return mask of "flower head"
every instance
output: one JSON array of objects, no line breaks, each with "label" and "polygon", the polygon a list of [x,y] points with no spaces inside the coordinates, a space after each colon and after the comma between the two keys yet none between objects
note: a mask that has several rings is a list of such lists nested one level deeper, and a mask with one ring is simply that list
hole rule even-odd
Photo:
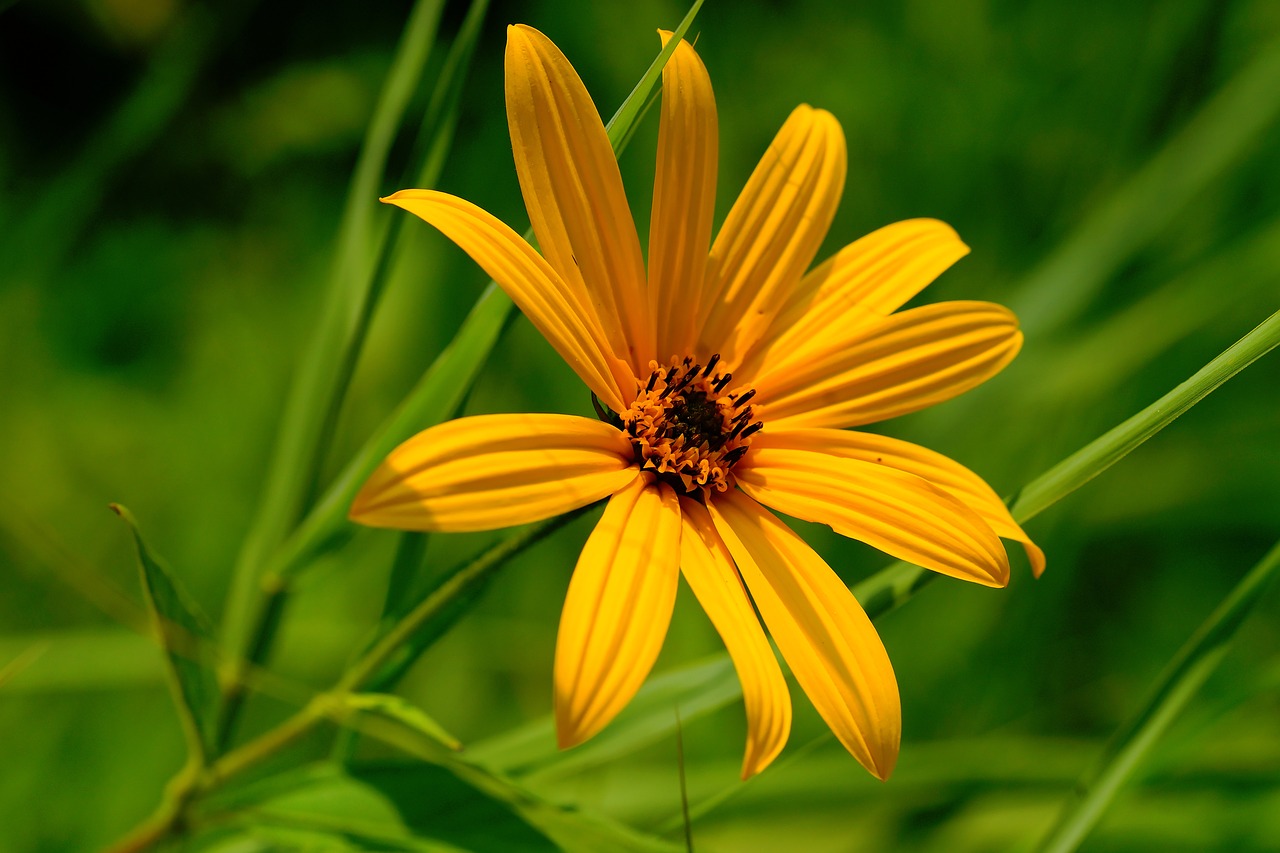
[{"label": "flower head", "polygon": [[601,730],[636,693],[661,650],[682,573],[724,641],[741,679],[749,724],[743,777],[767,767],[786,742],[792,717],[789,692],[756,610],[799,683],[842,744],[873,774],[886,779],[897,759],[901,722],[897,685],[886,651],[859,603],[820,556],[765,507],[818,523],[921,566],[993,587],[1006,584],[1009,568],[1001,537],[1022,541],[1038,575],[1044,558],[981,478],[940,454],[892,438],[844,429],[925,408],[972,388],[1005,367],[1022,344],[1015,317],[1000,305],[953,302],[897,310],[968,250],[948,225],[925,219],[897,223],[856,241],[807,273],[836,209],[847,168],[843,133],[831,113],[801,105],[788,118],[711,242],[718,145],[716,108],[706,69],[691,46],[682,42],[663,72],[663,98],[647,266],[603,125],[585,88],[562,53],[539,31],[517,25],[508,30],[505,99],[519,182],[542,255],[489,213],[461,199],[435,191],[405,190],[386,199],[438,227],[493,277],[587,385],[597,402],[598,420],[550,413],[467,417],[426,430],[402,444],[367,481],[350,514],[363,524],[424,531],[484,530],[539,520],[611,497],[577,563],[564,605],[555,654],[555,707],[560,746],[573,747]]}]

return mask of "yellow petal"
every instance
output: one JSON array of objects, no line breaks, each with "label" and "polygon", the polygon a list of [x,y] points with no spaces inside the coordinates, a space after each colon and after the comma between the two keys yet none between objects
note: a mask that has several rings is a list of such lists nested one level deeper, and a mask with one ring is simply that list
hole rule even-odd
[{"label": "yellow petal", "polygon": [[891,663],[874,627],[851,593],[818,554],[776,517],[741,493],[733,491],[715,495],[709,505],[717,529],[734,558],[765,623],[801,687],[842,744],[868,770],[882,780],[888,778],[896,762],[901,734],[901,715],[899,695]]},{"label": "yellow petal", "polygon": [[752,449],[734,471],[739,486],[751,497],[781,512],[802,519],[828,525],[838,533],[862,541],[893,556],[948,575],[990,586],[1004,586],[1008,582],[1009,567],[1004,547],[990,526],[978,515],[955,498],[921,478],[886,466],[809,450],[775,449],[762,443]]},{"label": "yellow petal", "polygon": [[[662,106],[649,241],[649,290],[657,332],[658,360],[691,353],[695,342],[695,317],[700,316],[714,208],[718,157],[718,125],[715,101],[706,68],[691,45],[682,41],[663,70]],[[664,47],[673,34],[660,31]]]},{"label": "yellow petal", "polygon": [[403,190],[383,199],[416,215],[437,228],[462,249],[493,278],[599,399],[615,411],[626,409],[622,396],[633,397],[635,380],[628,366],[610,355],[611,350],[595,317],[539,254],[509,227],[477,206],[454,196],[430,190]]},{"label": "yellow petal", "polygon": [[1019,526],[995,491],[977,474],[944,455],[912,443],[876,434],[830,429],[770,430],[753,440],[753,448],[791,449],[817,451],[829,455],[883,465],[917,476],[950,494],[975,512],[1002,538],[1018,541],[1024,546],[1034,574],[1038,578],[1045,568],[1044,553]]},{"label": "yellow petal", "polygon": [[806,363],[843,336],[847,340],[859,327],[871,324],[897,310],[970,250],[949,225],[933,219],[913,219],[886,226],[850,244],[806,275],[739,371],[743,379],[756,374],[762,363],[774,369]]},{"label": "yellow petal", "polygon": [[594,104],[574,69],[558,48],[539,31],[523,25],[509,27],[505,68],[506,106],[518,179],[539,245],[549,263],[595,311],[616,356],[626,361],[637,375],[648,375],[648,361],[655,357],[654,331],[645,293],[645,275],[638,237],[625,195],[617,162]]},{"label": "yellow petal", "polygon": [[397,447],[365,483],[349,511],[352,520],[371,526],[421,531],[473,531],[494,529],[545,519],[585,505],[616,492],[639,478],[629,440],[613,426],[585,418],[553,414],[503,414],[460,418],[423,431]]},{"label": "yellow petal", "polygon": [[709,274],[715,277],[708,287],[712,298],[699,340],[698,356],[719,352],[731,367],[758,341],[788,298],[815,255],[829,227],[843,189],[846,170],[846,146],[840,125],[831,114],[802,104],[788,118],[737,199],[712,246]]},{"label": "yellow petal", "polygon": [[958,301],[933,304],[900,312],[846,336],[839,328],[828,331],[819,350],[807,362],[778,368],[766,364],[755,380],[761,414],[771,427],[844,427],[875,422],[911,412],[951,399],[996,374],[1015,357],[1023,341],[1015,316],[1004,307],[991,303]]},{"label": "yellow petal", "polygon": [[791,704],[786,683],[773,652],[762,630],[732,559],[704,506],[692,499],[682,498],[681,567],[687,582],[727,647],[742,685],[748,728],[747,743],[741,778],[747,779],[767,767],[782,749],[788,737],[791,723]]},{"label": "yellow petal", "polygon": [[584,547],[571,580],[559,627],[555,658],[555,711],[560,748],[575,746],[596,734],[626,705],[644,681],[660,651],[673,610],[679,572],[681,522],[678,498],[670,486],[640,478],[614,496]]}]

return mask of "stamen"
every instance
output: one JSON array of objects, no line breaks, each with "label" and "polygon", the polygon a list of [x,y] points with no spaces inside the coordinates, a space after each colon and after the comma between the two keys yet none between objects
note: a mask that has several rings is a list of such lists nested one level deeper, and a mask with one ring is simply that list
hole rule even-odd
[{"label": "stamen", "polygon": [[650,361],[650,375],[633,404],[621,417],[622,427],[631,440],[637,463],[683,494],[703,499],[709,490],[727,491],[732,485],[730,468],[746,454],[751,437],[763,427],[748,404],[754,397],[754,389],[740,389],[726,396],[723,392],[732,380],[731,374],[715,372],[721,358],[716,353],[704,367],[691,357],[673,357],[666,366]]}]

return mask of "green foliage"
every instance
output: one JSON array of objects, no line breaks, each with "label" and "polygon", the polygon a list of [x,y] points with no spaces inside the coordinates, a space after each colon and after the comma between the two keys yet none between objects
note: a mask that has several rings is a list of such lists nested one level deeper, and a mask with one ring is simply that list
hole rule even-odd
[{"label": "green foliage", "polygon": [[[684,850],[683,783],[687,782],[694,849],[865,849],[982,851],[1044,842],[1052,849],[1273,850],[1280,835],[1276,737],[1275,551],[1237,584],[1238,571],[1275,539],[1280,490],[1274,358],[1236,375],[1278,342],[1280,163],[1270,154],[1280,111],[1280,18],[1267,2],[1167,4],[792,3],[697,3],[699,48],[715,84],[722,128],[719,219],[786,113],[801,100],[833,111],[849,135],[850,182],[823,255],[883,223],[924,214],[952,222],[974,251],[922,298],[986,298],[1015,306],[1027,332],[1026,350],[1002,377],[949,404],[875,428],[942,450],[989,479],[1048,553],[1049,571],[1036,583],[1017,571],[1008,591],[977,590],[897,565],[809,526],[804,531],[875,616],[898,672],[906,717],[902,761],[886,786],[863,777],[796,692],[793,741],[765,775],[739,783],[743,717],[736,677],[712,629],[683,594],[662,661],[632,704],[601,735],[568,753],[555,750],[549,685],[557,613],[588,522],[567,520],[493,537],[354,532],[345,511],[368,472],[403,438],[461,412],[591,410],[581,387],[496,288],[427,228],[375,200],[401,186],[440,186],[521,221],[500,96],[503,28],[484,3],[421,2],[311,11],[239,1],[208,8],[168,3],[0,4],[0,463],[0,729],[8,746],[0,803],[5,850],[96,849],[137,825],[136,850],[181,827],[193,850]],[[600,104],[623,103],[609,126],[638,223],[647,220],[659,70],[654,32],[685,10],[647,0],[624,4],[547,4],[517,12],[563,47]],[[121,498],[148,519],[146,543],[130,519],[144,583],[102,504]],[[215,743],[218,660],[230,693],[248,697],[236,735]],[[202,772],[180,772],[180,728]],[[197,602],[223,617],[222,648]]]},{"label": "green foliage", "polygon": [[110,508],[127,523],[135,543],[143,586],[173,683],[179,714],[188,737],[192,760],[202,765],[215,748],[219,692],[217,680],[210,661],[216,642],[211,624],[174,574],[144,541],[132,514],[123,506],[112,504]]}]

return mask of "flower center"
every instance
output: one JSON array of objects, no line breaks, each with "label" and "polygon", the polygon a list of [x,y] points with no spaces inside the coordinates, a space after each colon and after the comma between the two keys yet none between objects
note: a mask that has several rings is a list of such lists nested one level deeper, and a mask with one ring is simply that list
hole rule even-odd
[{"label": "flower center", "polygon": [[631,438],[637,462],[685,494],[693,495],[711,488],[725,492],[729,487],[729,470],[747,452],[751,436],[763,427],[748,404],[755,393],[753,389],[740,386],[729,391],[732,374],[715,372],[720,357],[714,354],[704,367],[689,358],[674,357],[666,367],[650,361],[651,374],[630,408],[621,414],[622,427]]}]

